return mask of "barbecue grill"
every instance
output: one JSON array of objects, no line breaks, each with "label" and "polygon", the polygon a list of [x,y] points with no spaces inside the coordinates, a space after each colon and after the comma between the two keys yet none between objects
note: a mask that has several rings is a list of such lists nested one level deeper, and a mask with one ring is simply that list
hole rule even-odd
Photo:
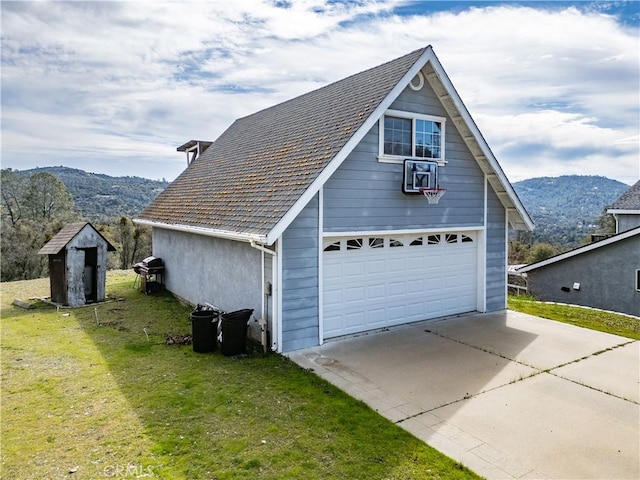
[{"label": "barbecue grill", "polygon": [[134,289],[138,283],[142,292],[147,294],[159,291],[164,288],[164,275],[165,267],[162,259],[153,256],[149,256],[134,265],[133,269],[137,276],[134,282]]}]

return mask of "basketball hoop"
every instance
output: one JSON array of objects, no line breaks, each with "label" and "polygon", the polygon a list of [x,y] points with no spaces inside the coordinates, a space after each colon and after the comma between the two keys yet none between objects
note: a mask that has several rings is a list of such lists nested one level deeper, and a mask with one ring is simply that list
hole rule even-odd
[{"label": "basketball hoop", "polygon": [[439,200],[446,192],[446,188],[421,188],[420,191],[426,198],[429,204],[438,204]]}]

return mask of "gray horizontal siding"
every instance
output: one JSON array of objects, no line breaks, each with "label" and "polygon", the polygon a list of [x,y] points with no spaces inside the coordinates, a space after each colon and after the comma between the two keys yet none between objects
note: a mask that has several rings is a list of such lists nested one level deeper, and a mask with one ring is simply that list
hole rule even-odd
[{"label": "gray horizontal siding", "polygon": [[[483,221],[484,176],[452,122],[447,118],[445,145],[447,165],[439,169],[439,184],[448,191],[437,205],[429,205],[422,195],[406,195],[401,192],[403,165],[378,162],[378,124],[371,129],[324,186],[324,231],[329,232],[372,230],[410,229],[481,225]],[[392,109],[402,110],[445,117],[446,113],[431,90],[426,85],[419,93],[407,88],[392,105]]]},{"label": "gray horizontal siding", "polygon": [[318,256],[319,240],[318,195],[316,195],[303,210],[282,235],[282,345],[282,350],[286,352],[317,345],[319,340],[319,279]]},{"label": "gray horizontal siding", "polygon": [[486,307],[488,312],[504,310],[506,306],[506,248],[505,231],[506,227],[505,210],[493,190],[488,188],[487,211],[486,260]]},{"label": "gray horizontal siding", "polygon": [[618,221],[617,219],[618,234],[624,232],[640,226],[640,214],[629,215],[627,214],[617,214]]}]

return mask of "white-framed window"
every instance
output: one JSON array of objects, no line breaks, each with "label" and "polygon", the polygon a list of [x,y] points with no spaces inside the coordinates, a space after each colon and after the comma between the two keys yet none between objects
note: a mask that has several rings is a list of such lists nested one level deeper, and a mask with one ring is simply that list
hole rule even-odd
[{"label": "white-framed window", "polygon": [[640,270],[636,270],[636,282],[635,288],[636,286],[636,291],[640,292]]},{"label": "white-framed window", "polygon": [[408,158],[429,160],[437,162],[441,165],[445,165],[445,118],[415,113],[392,110],[388,110],[379,121],[379,161],[399,163]]}]

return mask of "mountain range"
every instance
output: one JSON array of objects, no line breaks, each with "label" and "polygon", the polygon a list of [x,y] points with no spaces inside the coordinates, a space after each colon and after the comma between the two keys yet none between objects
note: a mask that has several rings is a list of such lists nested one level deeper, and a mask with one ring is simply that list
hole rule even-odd
[{"label": "mountain range", "polygon": [[41,172],[47,172],[53,175],[64,184],[74,200],[76,210],[85,218],[96,223],[106,223],[115,217],[125,216],[132,218],[138,214],[168,186],[169,182],[129,176],[115,177],[62,166],[43,167],[15,172],[28,176]]},{"label": "mountain range", "polygon": [[571,175],[567,176],[534,178],[513,183],[515,191],[535,223],[535,230],[531,233],[533,241],[546,242],[565,247],[570,247],[580,245],[586,236],[597,231],[599,217],[605,213],[606,208],[617,200],[629,187],[624,183],[601,176],[588,176]]},{"label": "mountain range", "polygon": [[[597,229],[598,220],[607,206],[611,204],[630,187],[621,182],[600,176],[571,176],[533,178],[513,183],[514,189],[537,226],[528,240],[551,243],[564,247],[571,247],[580,244],[587,235]],[[74,199],[76,208],[85,218],[98,223],[121,216],[135,217],[161,192],[168,186],[169,182],[153,180],[139,177],[114,177],[107,175],[87,172],[82,170],[59,166],[60,167],[46,167],[21,171],[25,176],[44,171],[51,173],[64,183]]]}]

